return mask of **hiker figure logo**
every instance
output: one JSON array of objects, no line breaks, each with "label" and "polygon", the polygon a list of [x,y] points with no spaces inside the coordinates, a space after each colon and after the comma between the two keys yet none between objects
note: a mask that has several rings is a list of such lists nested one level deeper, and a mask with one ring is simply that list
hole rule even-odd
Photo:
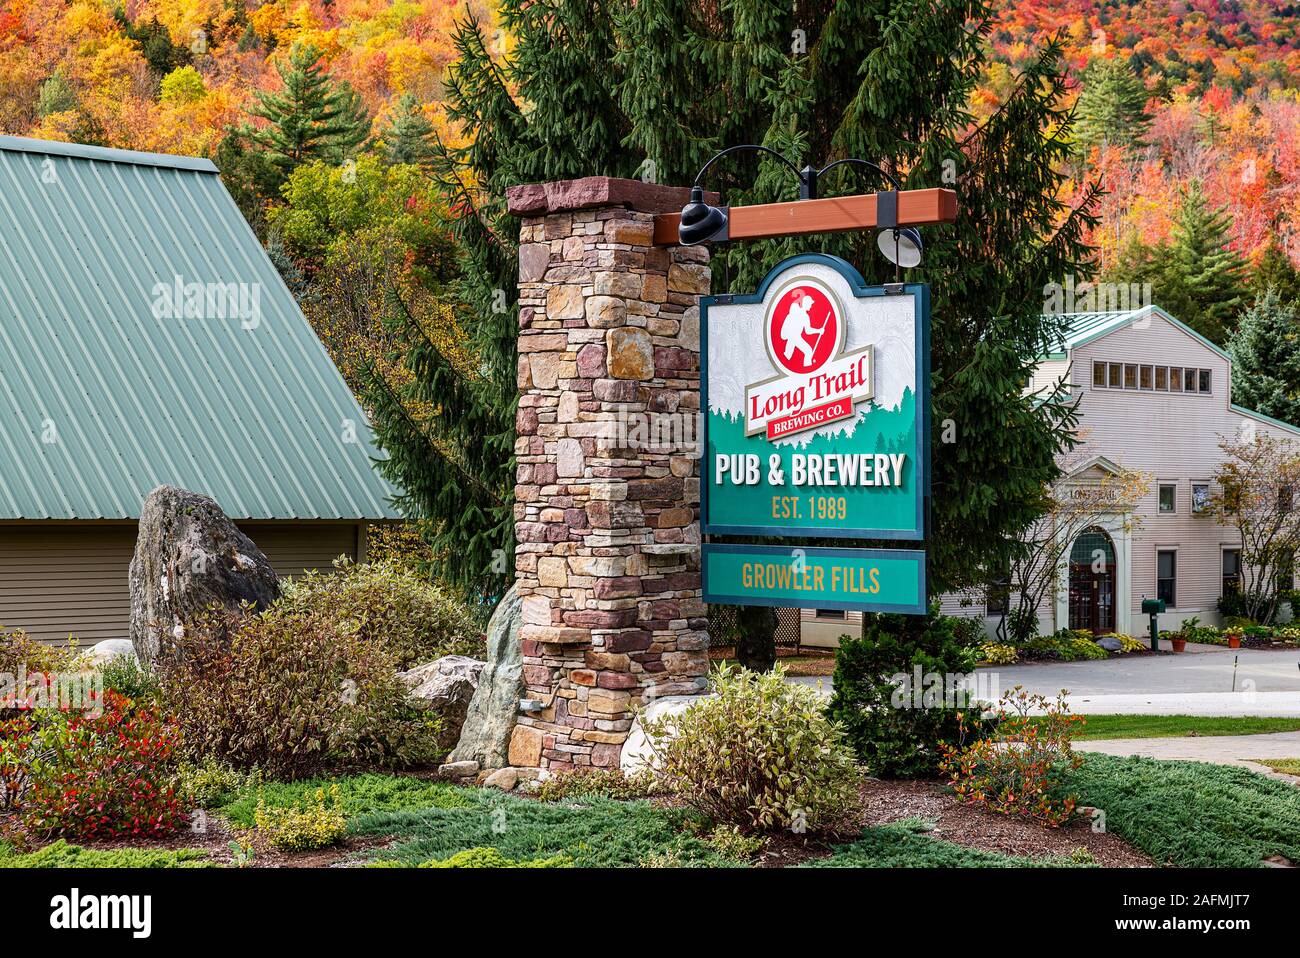
[{"label": "hiker figure logo", "polygon": [[843,325],[831,294],[818,284],[804,280],[776,297],[770,314],[768,345],[775,367],[795,375],[810,374],[823,366],[830,357],[838,352],[843,340]]},{"label": "hiker figure logo", "polygon": [[844,353],[845,327],[842,309],[834,292],[819,280],[805,275],[789,282],[771,299],[765,326],[765,345],[777,376],[749,385],[746,390],[746,435],[765,433],[769,441],[854,416],[855,404],[873,397],[872,346]]}]

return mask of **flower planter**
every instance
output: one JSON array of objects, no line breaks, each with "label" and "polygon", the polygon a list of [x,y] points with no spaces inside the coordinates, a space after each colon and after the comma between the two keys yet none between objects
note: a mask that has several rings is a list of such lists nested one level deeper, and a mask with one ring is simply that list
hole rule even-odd
[{"label": "flower planter", "polygon": [[1181,653],[1185,651],[1186,643],[1186,639],[1182,637],[1171,637],[1172,652],[1177,653]]},{"label": "flower planter", "polygon": [[1228,635],[1227,638],[1228,647],[1231,649],[1239,649],[1241,646],[1241,635]]}]

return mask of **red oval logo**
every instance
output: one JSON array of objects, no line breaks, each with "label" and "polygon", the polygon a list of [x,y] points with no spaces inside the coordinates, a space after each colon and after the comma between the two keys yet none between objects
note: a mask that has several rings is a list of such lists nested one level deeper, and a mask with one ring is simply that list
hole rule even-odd
[{"label": "red oval logo", "polygon": [[812,283],[800,283],[783,292],[770,313],[768,324],[769,351],[774,362],[787,373],[805,375],[817,371],[834,356],[840,336],[840,320],[832,300],[820,286]]}]

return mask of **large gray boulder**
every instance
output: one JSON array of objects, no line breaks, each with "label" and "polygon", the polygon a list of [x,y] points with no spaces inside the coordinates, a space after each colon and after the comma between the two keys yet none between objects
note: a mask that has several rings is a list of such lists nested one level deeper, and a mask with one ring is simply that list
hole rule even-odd
[{"label": "large gray boulder", "polygon": [[163,484],[149,493],[142,506],[137,541],[129,572],[130,598],[130,638],[141,662],[151,662],[183,636],[194,619],[212,606],[233,610],[246,602],[261,611],[279,596],[279,579],[266,557],[248,537],[236,527],[211,498]]},{"label": "large gray boulder", "polygon": [[522,601],[512,585],[490,619],[487,636],[487,662],[469,706],[458,743],[448,758],[448,762],[475,761],[484,769],[495,769],[508,766],[509,741],[515,725],[520,697],[523,691],[522,672],[522,651],[518,636],[522,615]]},{"label": "large gray boulder", "polygon": [[448,655],[398,674],[398,678],[408,687],[410,700],[420,707],[435,711],[442,719],[442,730],[439,736],[439,744],[449,752],[458,742],[470,703],[480,683],[480,678],[485,666],[484,662],[463,655]]}]

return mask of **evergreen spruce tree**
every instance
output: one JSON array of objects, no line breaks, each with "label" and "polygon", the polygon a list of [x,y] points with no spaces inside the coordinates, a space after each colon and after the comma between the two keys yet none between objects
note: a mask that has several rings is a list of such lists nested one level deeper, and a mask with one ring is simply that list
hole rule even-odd
[{"label": "evergreen spruce tree", "polygon": [[1275,232],[1255,266],[1251,284],[1253,291],[1258,298],[1270,290],[1274,290],[1283,305],[1300,304],[1300,274]]},{"label": "evergreen spruce tree", "polygon": [[1114,145],[1129,148],[1142,146],[1153,117],[1145,110],[1149,94],[1134,72],[1129,61],[1117,58],[1093,61],[1083,75],[1083,89],[1078,100],[1075,139],[1083,148]]},{"label": "evergreen spruce tree", "polygon": [[1234,401],[1243,406],[1288,423],[1300,425],[1300,312],[1295,302],[1283,302],[1276,290],[1270,289],[1249,309],[1243,313],[1227,345],[1227,350],[1232,359],[1231,388]]},{"label": "evergreen spruce tree", "polygon": [[[1049,42],[996,112],[977,125],[965,107],[985,64],[981,43],[995,16],[989,0],[813,0],[793,6],[771,0],[738,0],[722,5],[690,0],[501,1],[500,22],[517,40],[509,56],[493,56],[483,24],[462,23],[448,80],[449,113],[468,141],[460,148],[435,144],[434,171],[452,198],[465,272],[454,290],[473,362],[465,366],[430,345],[410,309],[394,308],[393,327],[406,340],[414,382],[395,384],[374,376],[370,398],[389,476],[408,492],[403,507],[435,528],[434,551],[446,557],[441,570],[465,583],[481,583],[492,570],[491,595],[512,578],[517,224],[504,213],[504,191],[512,184],[588,175],[638,176],[669,184],[690,184],[704,161],[721,147],[748,142],[770,145],[798,165],[859,156],[894,170],[911,187],[954,186],[962,209],[957,224],[927,230],[925,260],[908,278],[932,283],[933,536],[927,545],[932,593],[979,584],[1008,563],[1021,531],[1036,517],[1043,486],[1057,477],[1055,455],[1069,444],[1075,415],[1067,404],[1041,403],[1022,390],[1035,361],[1061,336],[1064,318],[1042,315],[1045,287],[1069,275],[1090,276],[1083,234],[1095,221],[1096,186],[1073,211],[1061,204],[1062,168],[1069,157],[1067,87],[1060,42]],[[894,276],[869,233],[849,233],[714,249],[715,288],[747,289],[793,249],[818,249],[843,256],[877,283]],[[738,153],[714,167],[707,183],[733,205],[795,198],[797,185],[786,169],[769,157]],[[823,196],[882,188],[880,176],[846,165],[822,182]],[[438,406],[442,414],[418,420],[408,410]]]},{"label": "evergreen spruce tree", "polygon": [[1228,245],[1230,220],[1227,210],[1210,208],[1198,182],[1193,181],[1184,192],[1170,242],[1151,249],[1137,248],[1120,263],[1128,281],[1151,282],[1156,303],[1218,346],[1225,343],[1235,318],[1247,303],[1247,269],[1243,258]]},{"label": "evergreen spruce tree", "polygon": [[277,195],[279,187],[293,170],[303,163],[318,159],[340,164],[353,153],[369,136],[370,122],[357,93],[345,83],[336,83],[325,71],[319,50],[311,45],[294,44],[287,59],[277,62],[276,67],[283,84],[283,92],[258,92],[250,114],[268,121],[266,127],[242,126],[241,136],[264,153],[271,167],[271,181],[260,184],[268,196]]},{"label": "evergreen spruce tree", "polygon": [[432,163],[434,126],[423,113],[417,98],[408,92],[399,98],[394,116],[389,124],[380,134],[376,145],[387,162],[394,164],[409,164],[424,167]]}]

